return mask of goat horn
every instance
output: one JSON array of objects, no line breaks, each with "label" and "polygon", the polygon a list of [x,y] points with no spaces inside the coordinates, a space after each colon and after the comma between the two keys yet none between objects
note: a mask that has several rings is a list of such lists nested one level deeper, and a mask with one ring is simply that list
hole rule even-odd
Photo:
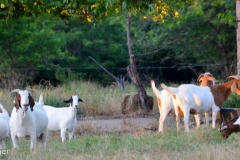
[{"label": "goat horn", "polygon": [[226,78],[226,80],[230,78],[233,78],[239,80],[240,78],[239,76],[230,76]]},{"label": "goat horn", "polygon": [[8,94],[10,94],[16,92],[22,91],[19,89],[15,89],[13,90]]},{"label": "goat horn", "polygon": [[209,72],[205,72],[204,75],[206,75],[212,77],[214,76]]},{"label": "goat horn", "polygon": [[213,82],[218,82],[218,80],[216,80],[213,76],[212,79]]},{"label": "goat horn", "polygon": [[31,88],[26,88],[26,90],[31,91],[35,93]]},{"label": "goat horn", "polygon": [[201,80],[199,79],[205,75],[204,73],[202,74],[200,74],[197,80],[197,81]]},{"label": "goat horn", "polygon": [[199,81],[201,77],[206,76],[214,77],[213,76],[210,72],[206,72],[201,74],[200,74],[197,80],[198,81]]}]

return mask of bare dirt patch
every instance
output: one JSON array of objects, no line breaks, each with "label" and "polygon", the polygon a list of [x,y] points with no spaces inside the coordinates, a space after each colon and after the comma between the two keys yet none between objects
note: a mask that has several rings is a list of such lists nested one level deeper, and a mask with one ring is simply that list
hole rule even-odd
[{"label": "bare dirt patch", "polygon": [[133,116],[110,116],[90,117],[78,117],[78,122],[76,128],[81,129],[82,127],[82,130],[89,128],[96,129],[99,131],[113,131],[127,129],[128,127],[135,128],[152,128],[153,124],[155,124],[158,120],[156,116],[152,115],[137,115]]},{"label": "bare dirt patch", "polygon": [[[138,114],[134,115],[128,115],[106,116],[100,116],[92,117],[78,116],[77,119],[77,124],[75,130],[75,136],[79,136],[83,134],[101,135],[106,134],[116,134],[120,135],[129,134],[144,134],[147,132],[157,132],[159,123],[159,114]],[[164,123],[164,131],[173,130],[171,129],[176,129],[175,117],[174,114],[169,114]],[[49,132],[49,136],[54,137],[58,137],[60,141],[60,132]],[[195,122],[192,116],[190,119],[190,127],[195,127]],[[181,129],[184,130],[184,126],[185,125],[181,124]]]},{"label": "bare dirt patch", "polygon": [[[92,134],[96,135],[109,134],[121,134],[136,133],[150,131],[156,131],[158,127],[158,114],[138,114],[136,115],[128,115],[106,116],[100,116],[92,117],[78,116],[77,119],[77,124],[75,130],[75,136],[79,136],[82,134]],[[53,132],[49,131],[49,136],[52,137],[56,137],[60,139],[60,132]]]}]

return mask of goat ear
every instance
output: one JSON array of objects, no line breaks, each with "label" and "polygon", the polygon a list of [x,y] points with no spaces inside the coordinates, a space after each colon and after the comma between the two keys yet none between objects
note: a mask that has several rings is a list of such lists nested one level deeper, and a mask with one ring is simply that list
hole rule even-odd
[{"label": "goat ear", "polygon": [[31,110],[32,112],[33,110],[33,108],[35,104],[35,102],[32,96],[29,94],[29,102]]},{"label": "goat ear", "polygon": [[81,100],[79,97],[78,102],[81,102],[85,103],[82,99]]},{"label": "goat ear", "polygon": [[16,111],[19,109],[20,105],[18,97],[17,96],[19,95],[16,95],[14,99],[14,106],[16,107]]},{"label": "goat ear", "polygon": [[68,100],[63,100],[64,103],[70,103],[72,101]]},{"label": "goat ear", "polygon": [[71,103],[73,101],[72,96],[71,96],[69,100],[63,100],[63,102],[67,103]]}]

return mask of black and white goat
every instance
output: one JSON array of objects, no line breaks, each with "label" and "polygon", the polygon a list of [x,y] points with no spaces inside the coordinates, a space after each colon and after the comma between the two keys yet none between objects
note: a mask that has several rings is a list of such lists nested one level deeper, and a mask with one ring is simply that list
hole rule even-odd
[{"label": "black and white goat", "polygon": [[62,142],[64,142],[66,138],[66,132],[68,132],[69,140],[70,140],[73,138],[75,126],[76,126],[77,118],[76,119],[77,110],[79,107],[79,102],[83,102],[77,95],[73,95],[69,100],[63,101],[66,103],[70,103],[70,106],[68,107],[56,108],[48,105],[44,105],[43,107],[45,110],[47,114],[49,121],[48,126],[48,130],[51,131],[61,131],[61,134]]}]

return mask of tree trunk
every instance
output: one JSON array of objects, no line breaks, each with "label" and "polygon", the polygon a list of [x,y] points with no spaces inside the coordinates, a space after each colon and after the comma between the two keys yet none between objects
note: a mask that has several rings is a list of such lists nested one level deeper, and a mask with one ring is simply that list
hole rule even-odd
[{"label": "tree trunk", "polygon": [[128,48],[130,59],[130,64],[127,68],[128,73],[132,81],[136,87],[137,88],[143,110],[149,112],[150,110],[150,106],[146,92],[141,82],[137,72],[135,58],[133,54],[132,53],[130,33],[130,19],[131,21],[130,15],[127,15],[126,20],[127,20],[126,25],[127,36]]},{"label": "tree trunk", "polygon": [[236,34],[237,44],[237,75],[240,76],[240,24],[239,26],[240,20],[240,0],[236,0],[236,20],[237,26],[236,30],[237,36]]}]

